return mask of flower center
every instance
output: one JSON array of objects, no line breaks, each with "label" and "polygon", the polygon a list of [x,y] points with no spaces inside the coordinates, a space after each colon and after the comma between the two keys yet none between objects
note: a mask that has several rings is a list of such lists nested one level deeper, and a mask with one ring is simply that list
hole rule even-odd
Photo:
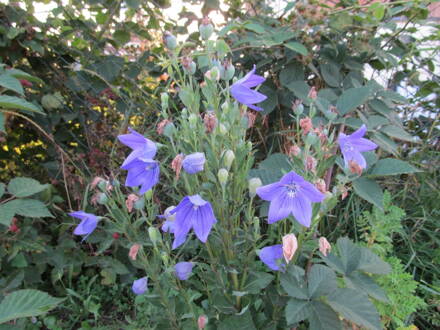
[{"label": "flower center", "polygon": [[150,164],[146,166],[145,169],[147,171],[151,170],[153,167],[154,166]]},{"label": "flower center", "polygon": [[193,208],[193,210],[198,210],[199,206],[198,205],[194,205]]},{"label": "flower center", "polygon": [[346,142],[343,149],[344,149],[345,152],[349,152],[354,151],[354,147],[353,146],[350,142]]},{"label": "flower center", "polygon": [[299,186],[295,183],[293,183],[285,185],[287,189],[287,193],[289,197],[295,197],[297,194],[299,190]]}]

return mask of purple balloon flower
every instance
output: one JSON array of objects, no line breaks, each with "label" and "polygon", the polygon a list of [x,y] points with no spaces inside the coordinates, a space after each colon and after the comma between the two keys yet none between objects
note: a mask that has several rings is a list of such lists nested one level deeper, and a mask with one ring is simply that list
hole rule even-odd
[{"label": "purple balloon flower", "polygon": [[283,251],[282,246],[280,243],[279,245],[267,246],[260,250],[259,255],[260,260],[266,264],[270,269],[277,271],[282,270],[285,266],[285,264],[283,260]]},{"label": "purple balloon flower", "polygon": [[174,225],[174,236],[175,236],[172,248],[173,249],[177,248],[185,242],[187,235],[191,228],[193,229],[198,239],[204,243],[205,243],[212,228],[213,224],[217,222],[210,203],[204,200],[198,195],[184,197],[181,201],[169,214],[176,214],[176,219]]},{"label": "purple balloon flower", "polygon": [[88,236],[96,229],[98,221],[98,217],[92,214],[84,212],[85,211],[77,211],[69,213],[70,216],[77,218],[81,220],[80,224],[76,227],[73,233],[76,235],[85,235],[84,240]]},{"label": "purple balloon flower", "polygon": [[181,280],[187,280],[191,274],[193,266],[193,263],[191,262],[180,262],[175,265],[175,272],[177,277]]},{"label": "purple balloon flower", "polygon": [[141,186],[139,194],[143,194],[157,184],[159,180],[160,168],[159,164],[156,160],[143,158],[136,158],[129,163],[122,166],[123,169],[128,170],[128,172],[125,184],[126,186],[131,187]]},{"label": "purple balloon flower", "polygon": [[136,295],[140,295],[145,293],[147,291],[148,287],[148,278],[146,277],[144,277],[133,281],[132,290]]},{"label": "purple balloon flower", "polygon": [[130,134],[119,135],[118,138],[120,142],[129,147],[133,150],[125,160],[122,167],[129,165],[133,161],[139,158],[153,159],[155,156],[157,151],[157,147],[155,143],[137,132],[129,127]]},{"label": "purple balloon flower", "polygon": [[338,137],[338,141],[345,163],[345,167],[348,167],[351,160],[358,164],[361,168],[365,169],[367,165],[366,161],[361,152],[364,152],[373,150],[378,147],[376,144],[367,139],[363,138],[367,130],[366,126],[362,125],[359,129],[350,135],[347,135],[341,132]]},{"label": "purple balloon flower", "polygon": [[204,168],[204,164],[206,160],[205,158],[205,154],[200,152],[197,152],[186,156],[183,160],[182,165],[185,171],[190,174],[194,174],[198,172],[203,171]]},{"label": "purple balloon flower", "polygon": [[270,224],[288,217],[291,213],[300,224],[306,227],[310,227],[312,212],[311,202],[320,202],[324,199],[325,195],[318,191],[313,184],[309,183],[293,171],[291,171],[282,177],[280,181],[257,188],[256,192],[260,198],[270,202],[268,217],[268,223]]},{"label": "purple balloon flower", "polygon": [[251,89],[251,88],[256,86],[264,82],[265,78],[261,76],[255,74],[256,66],[254,65],[252,70],[241,79],[237,81],[230,87],[230,91],[233,97],[239,102],[245,105],[254,110],[259,111],[263,110],[263,109],[254,105],[263,101],[267,99],[267,96],[263,94]]}]

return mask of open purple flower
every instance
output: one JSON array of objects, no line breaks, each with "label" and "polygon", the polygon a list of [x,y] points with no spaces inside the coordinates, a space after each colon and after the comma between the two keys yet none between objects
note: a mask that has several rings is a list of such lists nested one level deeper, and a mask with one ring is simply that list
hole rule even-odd
[{"label": "open purple flower", "polygon": [[139,194],[143,194],[154,186],[159,180],[160,168],[158,161],[152,159],[142,158],[136,158],[129,163],[122,166],[121,168],[128,170],[128,172],[125,184],[126,186],[131,187],[141,186]]},{"label": "open purple flower", "polygon": [[161,228],[163,232],[167,232],[174,233],[174,227],[176,215],[169,213],[176,207],[174,206],[170,206],[165,210],[163,215],[159,215],[160,218],[165,218],[165,220],[163,223]]},{"label": "open purple flower", "polygon": [[350,135],[347,135],[341,132],[338,137],[338,141],[344,160],[346,169],[349,165],[350,161],[353,161],[359,165],[362,169],[366,168],[367,164],[365,159],[361,153],[364,152],[373,150],[378,147],[376,144],[367,139],[363,138],[367,130],[366,126],[362,125],[359,129]]},{"label": "open purple flower", "polygon": [[263,101],[267,99],[267,96],[250,88],[255,87],[265,81],[265,78],[261,76],[255,74],[256,66],[254,65],[252,70],[241,79],[235,82],[230,88],[231,95],[239,102],[245,105],[254,110],[259,111],[263,110],[263,109],[254,105]]},{"label": "open purple flower", "polygon": [[268,246],[260,250],[259,255],[260,260],[266,264],[270,269],[277,271],[282,270],[285,266],[285,264],[283,260],[283,249],[281,244],[278,245]]},{"label": "open purple flower", "polygon": [[312,214],[311,202],[320,202],[324,199],[325,195],[318,191],[313,184],[309,183],[293,171],[291,171],[282,177],[280,181],[257,188],[256,194],[265,201],[270,201],[270,204],[268,216],[268,223],[270,224],[288,217],[291,213],[299,223],[306,227],[310,227]]},{"label": "open purple flower", "polygon": [[76,235],[85,235],[84,240],[88,236],[96,229],[98,221],[98,217],[92,214],[84,212],[85,211],[77,211],[69,213],[70,216],[77,218],[81,220],[80,224],[76,227],[73,233]]},{"label": "open purple flower", "polygon": [[174,236],[175,236],[172,248],[173,250],[184,243],[191,228],[193,229],[198,239],[204,243],[205,243],[212,228],[213,224],[217,222],[210,203],[204,200],[198,195],[184,197],[181,201],[169,214],[176,214],[176,217],[174,225]]},{"label": "open purple flower", "polygon": [[144,277],[137,280],[134,280],[132,286],[132,290],[136,295],[140,295],[145,293],[147,291],[148,287],[148,278],[146,277]]},{"label": "open purple flower", "polygon": [[140,158],[153,159],[155,156],[157,151],[157,147],[155,143],[137,132],[129,127],[130,134],[119,135],[118,138],[120,142],[129,147],[133,150],[125,160],[122,166],[122,169],[135,159]]},{"label": "open purple flower", "polygon": [[205,158],[205,154],[200,152],[197,152],[186,156],[183,160],[182,165],[185,171],[190,174],[194,174],[198,172],[203,171],[204,168],[204,164],[206,160]]},{"label": "open purple flower", "polygon": [[191,262],[179,262],[174,266],[176,275],[180,280],[187,280],[191,274],[193,266],[193,263]]}]

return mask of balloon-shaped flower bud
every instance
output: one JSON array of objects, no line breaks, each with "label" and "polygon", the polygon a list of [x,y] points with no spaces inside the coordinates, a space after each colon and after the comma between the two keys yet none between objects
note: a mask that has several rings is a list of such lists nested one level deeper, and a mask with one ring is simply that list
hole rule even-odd
[{"label": "balloon-shaped flower bud", "polygon": [[319,242],[319,249],[321,253],[325,256],[327,256],[328,252],[332,251],[331,250],[331,246],[330,244],[325,237],[320,237]]},{"label": "balloon-shaped flower bud", "polygon": [[198,324],[198,329],[201,330],[205,328],[207,323],[208,323],[208,317],[205,315],[200,315],[197,322]]},{"label": "balloon-shaped flower bud", "polygon": [[138,253],[141,246],[140,244],[135,243],[130,247],[129,254],[129,258],[132,260],[136,260],[137,256]]},{"label": "balloon-shaped flower bud", "polygon": [[233,162],[235,158],[235,155],[233,151],[231,150],[227,150],[224,154],[224,163],[227,169],[230,169]]},{"label": "balloon-shaped flower bud", "polygon": [[148,287],[148,278],[146,277],[144,277],[137,280],[134,280],[132,287],[132,289],[133,293],[137,295],[141,295],[145,293],[147,291]]},{"label": "balloon-shaped flower bud", "polygon": [[184,69],[184,70],[187,74],[192,75],[196,72],[197,65],[196,64],[192,59],[188,57],[184,57],[182,60],[182,65]]},{"label": "balloon-shaped flower bud", "polygon": [[188,116],[188,121],[190,125],[191,128],[195,128],[197,125],[199,118],[198,116],[192,113]]},{"label": "balloon-shaped flower bud", "polygon": [[161,235],[157,228],[152,226],[151,225],[148,229],[148,233],[151,241],[155,246],[161,239]]},{"label": "balloon-shaped flower bud", "polygon": [[311,131],[313,127],[311,118],[309,117],[307,117],[300,120],[300,126],[304,135],[306,135]]},{"label": "balloon-shaped flower bud", "polygon": [[207,111],[204,116],[203,119],[205,127],[206,133],[212,133],[217,125],[218,120],[214,111]]},{"label": "balloon-shaped flower bud", "polygon": [[297,239],[295,235],[292,233],[291,234],[285,235],[282,239],[283,244],[282,245],[284,259],[285,259],[288,264],[292,259],[298,247]]},{"label": "balloon-shaped flower bud", "polygon": [[193,264],[192,262],[179,262],[174,267],[176,275],[180,280],[187,280],[190,276],[192,272]]},{"label": "balloon-shaped flower bud", "polygon": [[262,186],[262,182],[260,178],[251,178],[248,182],[249,196],[252,198],[256,196],[256,192],[258,188]]},{"label": "balloon-shaped flower bud", "polygon": [[177,47],[177,41],[176,37],[171,34],[172,33],[166,32],[165,32],[163,37],[163,41],[165,45],[168,49],[173,50]]},{"label": "balloon-shaped flower bud", "polygon": [[201,152],[197,152],[186,156],[185,157],[182,162],[182,165],[185,171],[189,174],[194,174],[204,170],[204,164],[206,160],[205,158],[205,154]]},{"label": "balloon-shaped flower bud", "polygon": [[229,173],[227,169],[221,168],[218,172],[217,176],[219,181],[222,186],[225,186],[227,182]]},{"label": "balloon-shaped flower bud", "polygon": [[212,34],[214,30],[214,28],[209,18],[205,16],[202,20],[202,22],[200,26],[199,27],[199,31],[200,35],[203,40],[208,40]]},{"label": "balloon-shaped flower bud", "polygon": [[231,80],[234,76],[235,72],[235,68],[229,60],[225,60],[222,65],[220,69],[220,75],[221,79],[227,81]]}]

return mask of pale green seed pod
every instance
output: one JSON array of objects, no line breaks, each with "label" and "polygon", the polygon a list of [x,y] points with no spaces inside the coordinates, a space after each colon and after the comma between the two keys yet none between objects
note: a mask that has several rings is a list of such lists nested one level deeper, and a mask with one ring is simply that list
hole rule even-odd
[{"label": "pale green seed pod", "polygon": [[165,45],[168,49],[173,50],[177,47],[177,41],[176,37],[171,34],[172,33],[166,32],[165,33],[163,39]]},{"label": "pale green seed pod", "polygon": [[214,31],[214,29],[213,25],[209,22],[210,23],[205,22],[201,22],[203,23],[199,26],[199,31],[200,35],[203,40],[208,40]]},{"label": "pale green seed pod", "polygon": [[219,133],[222,135],[226,135],[228,133],[228,129],[227,128],[224,124],[220,123],[218,126],[219,130]]},{"label": "pale green seed pod", "polygon": [[218,172],[217,176],[219,181],[222,186],[225,186],[227,182],[229,174],[228,170],[224,168],[221,168]]},{"label": "pale green seed pod", "polygon": [[251,178],[248,182],[249,196],[252,198],[256,196],[256,192],[257,188],[261,187],[262,186],[262,182],[260,178]]},{"label": "pale green seed pod", "polygon": [[150,239],[154,245],[161,241],[161,235],[157,228],[152,226],[148,228],[148,232]]},{"label": "pale green seed pod", "polygon": [[224,154],[224,163],[226,167],[228,170],[230,169],[233,162],[235,158],[235,155],[233,151],[231,150],[227,150]]}]

